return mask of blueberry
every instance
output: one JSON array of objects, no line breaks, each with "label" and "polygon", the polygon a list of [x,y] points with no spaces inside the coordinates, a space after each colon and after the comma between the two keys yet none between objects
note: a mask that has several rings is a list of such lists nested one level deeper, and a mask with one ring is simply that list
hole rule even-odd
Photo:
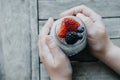
[{"label": "blueberry", "polygon": [[78,32],[80,33],[84,32],[84,27],[78,27]]},{"label": "blueberry", "polygon": [[80,33],[77,33],[78,37],[79,40],[80,38],[80,41],[83,37],[84,36]]}]

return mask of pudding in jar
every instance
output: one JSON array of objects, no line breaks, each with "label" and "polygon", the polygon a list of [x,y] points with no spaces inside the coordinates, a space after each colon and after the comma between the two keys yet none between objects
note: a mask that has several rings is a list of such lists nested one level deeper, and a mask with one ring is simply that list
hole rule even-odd
[{"label": "pudding in jar", "polygon": [[76,54],[80,52],[85,48],[87,43],[86,38],[87,37],[86,32],[86,28],[84,24],[81,19],[75,16],[68,16],[64,17],[55,21],[51,29],[50,34],[50,36],[51,34],[58,45],[67,56],[71,56]]}]

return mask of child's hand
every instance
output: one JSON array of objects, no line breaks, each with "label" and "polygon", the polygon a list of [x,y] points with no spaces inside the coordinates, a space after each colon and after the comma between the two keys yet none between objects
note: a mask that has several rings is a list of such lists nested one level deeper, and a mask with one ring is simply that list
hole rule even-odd
[{"label": "child's hand", "polygon": [[69,60],[66,56],[57,45],[53,39],[50,35],[48,35],[50,29],[53,23],[53,19],[51,18],[49,18],[49,19],[42,29],[41,28],[39,39],[39,44],[40,58],[45,66],[50,76],[51,80],[71,80],[72,78],[72,70],[71,65]]},{"label": "child's hand", "polygon": [[61,12],[61,17],[67,16],[70,15],[75,15],[81,19],[85,24],[87,29],[87,33],[88,37],[87,36],[88,40],[88,43],[92,51],[92,52],[95,56],[100,55],[97,53],[106,52],[109,46],[110,44],[111,46],[111,42],[106,32],[105,27],[103,23],[100,15],[99,15],[89,8],[83,5],[80,6],[76,7],[75,7],[62,13]]},{"label": "child's hand", "polygon": [[85,24],[86,25],[88,38],[86,39],[88,39],[88,43],[91,49],[93,55],[100,59],[102,61],[118,73],[120,74],[120,62],[119,64],[120,58],[120,48],[119,48],[112,43],[108,36],[106,32],[105,27],[102,21],[101,16],[96,13],[91,9],[83,5],[77,7],[75,7],[62,13],[61,16],[62,17],[71,15],[75,15],[81,19]]}]

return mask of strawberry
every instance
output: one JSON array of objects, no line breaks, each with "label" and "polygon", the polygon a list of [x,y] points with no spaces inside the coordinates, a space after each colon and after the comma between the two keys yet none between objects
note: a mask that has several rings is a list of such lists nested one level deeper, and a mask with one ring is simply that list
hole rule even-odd
[{"label": "strawberry", "polygon": [[77,21],[71,18],[64,18],[63,23],[64,21],[65,25],[69,31],[75,31],[75,33],[80,25]]},{"label": "strawberry", "polygon": [[71,18],[64,18],[62,22],[58,31],[58,33],[57,33],[60,38],[64,38],[66,35],[68,31],[73,31],[77,32],[77,30],[80,25],[80,23],[79,23],[75,20]]},{"label": "strawberry", "polygon": [[57,34],[60,38],[64,38],[66,35],[68,31],[66,27],[64,22],[62,22],[58,31]]}]

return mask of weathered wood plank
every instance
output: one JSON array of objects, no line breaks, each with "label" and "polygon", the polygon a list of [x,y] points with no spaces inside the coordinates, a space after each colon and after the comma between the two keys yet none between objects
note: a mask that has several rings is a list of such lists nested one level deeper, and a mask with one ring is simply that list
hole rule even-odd
[{"label": "weathered wood plank", "polygon": [[41,63],[40,66],[40,80],[50,80],[50,78],[46,69],[44,65]]},{"label": "weathered wood plank", "polygon": [[73,69],[73,73],[76,73],[74,74],[73,75],[74,79],[72,80],[77,80],[78,78],[84,80],[100,80],[98,79],[103,80],[119,80],[120,78],[120,76],[108,67],[104,64],[100,62],[96,62],[86,63],[82,63],[76,62],[72,64]]},{"label": "weathered wood plank", "polygon": [[1,27],[0,29],[0,80],[5,80],[5,76],[4,65],[4,59],[3,54],[4,56],[2,49],[2,43],[1,39],[2,41],[1,34]]},{"label": "weathered wood plank", "polygon": [[116,16],[120,16],[120,9],[119,11],[120,5],[119,6],[120,0],[115,1],[113,0],[39,0],[39,19],[48,19],[46,18],[51,17],[58,18],[60,13],[68,9],[79,5],[84,4],[90,7],[98,13],[103,17]]},{"label": "weathered wood plank", "polygon": [[111,39],[112,38],[120,38],[120,18],[106,18],[108,19],[103,19],[103,21],[105,25],[107,32]]},{"label": "weathered wood plank", "polygon": [[30,4],[29,0],[0,0],[0,21],[1,41],[2,45],[0,45],[2,50],[2,55],[0,52],[0,56],[3,57],[0,63],[4,63],[1,65],[4,67],[2,67],[4,79],[2,79],[0,76],[0,80],[27,80],[31,80],[32,73],[30,72],[32,71],[31,67],[31,44],[31,40],[30,35],[31,37],[30,30],[30,8],[29,10]]},{"label": "weathered wood plank", "polygon": [[[103,19],[104,23],[105,23],[106,29],[110,37],[116,45],[120,46],[119,40],[120,40],[120,39],[117,40],[114,38],[120,38],[120,25],[119,27],[120,23],[120,18],[112,18],[108,19]],[[80,54],[76,55],[75,56],[70,58],[72,60],[86,61],[95,61],[96,59],[92,56],[89,54],[89,50],[86,50]],[[39,32],[42,26],[43,28],[43,26],[45,22],[46,21],[39,21]],[[114,41],[114,39],[115,39],[115,40]]]},{"label": "weathered wood plank", "polygon": [[[119,80],[120,78],[120,76],[112,70],[102,63],[100,62],[88,62],[90,63],[86,62],[72,62],[73,72],[73,79],[71,80]],[[49,80],[49,76],[43,64],[40,64],[41,68],[40,67],[41,73],[41,80]]]},{"label": "weathered wood plank", "polygon": [[30,25],[31,39],[31,58],[32,66],[31,64],[32,68],[32,80],[39,80],[39,74],[40,76],[39,71],[39,59],[38,44],[38,12],[37,8],[38,4],[37,6],[37,0],[30,0]]}]

